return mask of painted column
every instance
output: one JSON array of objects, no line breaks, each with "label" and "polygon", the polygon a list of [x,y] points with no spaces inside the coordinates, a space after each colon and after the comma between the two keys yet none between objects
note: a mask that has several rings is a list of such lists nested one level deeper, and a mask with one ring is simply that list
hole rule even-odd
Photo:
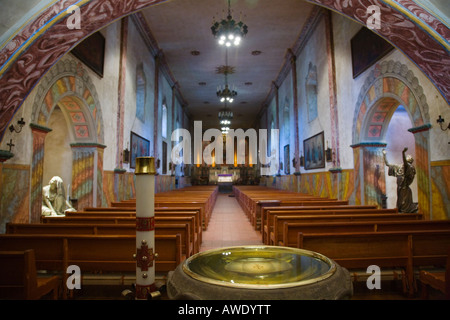
[{"label": "painted column", "polygon": [[154,214],[155,176],[155,164],[154,157],[138,157],[136,160],[136,167],[135,171],[136,179],[136,252],[135,256],[136,262],[136,300],[147,300],[152,293],[156,291],[155,280],[155,259],[157,255],[155,252],[154,238],[155,228]]},{"label": "painted column", "polygon": [[334,168],[340,167],[339,139],[338,111],[337,100],[336,70],[335,63],[334,41],[333,32],[332,15],[331,11],[327,11],[325,18],[326,37],[327,45],[328,78],[329,86],[330,111],[331,133],[331,143],[332,155],[334,155],[333,160],[332,158]]},{"label": "painted column", "polygon": [[117,124],[116,133],[117,142],[116,159],[116,168],[122,168],[123,164],[123,158],[122,154],[123,150],[124,116],[125,108],[125,91],[126,75],[127,53],[128,24],[128,17],[124,17],[121,22],[120,57],[119,71],[118,92]]},{"label": "painted column", "polygon": [[293,109],[294,113],[295,137],[295,145],[294,152],[295,166],[294,164],[295,169],[294,174],[299,175],[300,173],[300,166],[299,143],[299,132],[298,109],[298,101],[297,78],[296,57],[291,50],[290,52],[291,56],[290,60],[291,62],[292,77],[293,95]]},{"label": "painted column", "polygon": [[52,131],[52,129],[31,123],[30,126],[32,134],[33,140],[33,146],[31,168],[31,180],[30,219],[30,223],[36,223],[40,221],[42,210],[42,198],[43,180],[44,158],[44,154],[45,138],[47,134]]},{"label": "painted column", "polygon": [[415,159],[416,178],[418,185],[418,206],[419,204],[418,212],[423,214],[424,219],[429,220],[434,218],[431,211],[431,202],[430,165],[430,161],[429,156],[430,152],[429,147],[429,130],[432,126],[430,124],[408,129],[408,131],[414,134],[415,142]]},{"label": "painted column", "polygon": [[[274,81],[272,84],[275,91],[275,96],[276,116],[276,125],[279,131],[280,130],[281,130],[280,122],[279,109],[279,88]],[[277,175],[280,176],[281,174],[281,165],[280,167],[281,159],[281,136],[279,133],[278,138],[278,147],[279,145],[278,152],[278,157],[279,161],[278,166],[278,170]],[[287,165],[289,164],[285,164],[283,165]]]},{"label": "painted column", "polygon": [[98,202],[102,194],[103,160],[103,153],[104,145],[93,143],[76,143],[71,144],[72,152],[72,183],[71,198],[77,199],[78,206],[78,210],[81,210],[86,207],[93,207],[101,205],[101,200]]},{"label": "painted column", "polygon": [[355,171],[355,204],[378,205],[381,209],[382,197],[386,192],[385,177],[385,164],[383,158],[382,150],[386,147],[386,143],[380,142],[365,142],[350,146],[354,149]]}]

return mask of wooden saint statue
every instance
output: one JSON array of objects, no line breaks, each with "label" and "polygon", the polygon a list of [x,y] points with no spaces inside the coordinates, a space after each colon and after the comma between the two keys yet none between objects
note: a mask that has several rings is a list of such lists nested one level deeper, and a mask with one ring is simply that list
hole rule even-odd
[{"label": "wooden saint statue", "polygon": [[414,179],[416,171],[413,165],[413,159],[410,155],[406,155],[407,148],[405,147],[402,152],[403,164],[389,164],[386,158],[386,152],[387,151],[383,150],[383,156],[385,164],[389,168],[388,175],[393,176],[397,178],[397,207],[399,212],[406,213],[414,213],[418,211],[418,204],[413,202],[412,191],[410,186]]}]

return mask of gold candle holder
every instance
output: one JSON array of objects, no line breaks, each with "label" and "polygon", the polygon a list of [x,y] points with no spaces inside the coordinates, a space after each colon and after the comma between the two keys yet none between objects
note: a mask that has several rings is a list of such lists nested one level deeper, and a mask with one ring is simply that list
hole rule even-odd
[{"label": "gold candle holder", "polygon": [[150,174],[154,175],[156,174],[155,163],[155,158],[153,157],[137,157],[136,160],[135,173],[136,175],[141,174]]}]

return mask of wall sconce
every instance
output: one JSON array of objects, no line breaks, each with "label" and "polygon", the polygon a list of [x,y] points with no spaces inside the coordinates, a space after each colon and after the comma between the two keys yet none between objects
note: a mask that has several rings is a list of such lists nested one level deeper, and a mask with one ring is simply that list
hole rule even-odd
[{"label": "wall sconce", "polygon": [[22,129],[25,124],[25,122],[22,117],[21,119],[17,121],[17,123],[19,127],[19,129],[18,129],[12,125],[9,127],[9,129],[11,132],[15,131],[16,133],[20,133]]},{"label": "wall sconce", "polygon": [[327,149],[325,150],[326,154],[326,160],[327,162],[331,162],[332,160],[332,151],[330,147],[329,149],[328,142],[327,140]]},{"label": "wall sconce", "polygon": [[124,150],[123,153],[123,163],[129,163],[130,154],[130,150],[129,152],[128,148]]},{"label": "wall sconce", "polygon": [[438,122],[442,131],[447,131],[445,130],[450,129],[450,122],[448,125],[445,129],[443,128],[442,123],[445,121],[441,116],[440,114],[437,120],[437,124]]}]

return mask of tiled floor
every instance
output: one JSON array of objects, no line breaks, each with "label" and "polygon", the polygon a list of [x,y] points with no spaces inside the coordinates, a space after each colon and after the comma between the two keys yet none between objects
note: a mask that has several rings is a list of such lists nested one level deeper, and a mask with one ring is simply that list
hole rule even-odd
[{"label": "tiled floor", "polygon": [[246,245],[261,245],[262,243],[260,233],[254,230],[244,212],[234,197],[229,197],[228,194],[219,194],[207,229],[203,233],[203,241],[200,251],[224,247]]}]

